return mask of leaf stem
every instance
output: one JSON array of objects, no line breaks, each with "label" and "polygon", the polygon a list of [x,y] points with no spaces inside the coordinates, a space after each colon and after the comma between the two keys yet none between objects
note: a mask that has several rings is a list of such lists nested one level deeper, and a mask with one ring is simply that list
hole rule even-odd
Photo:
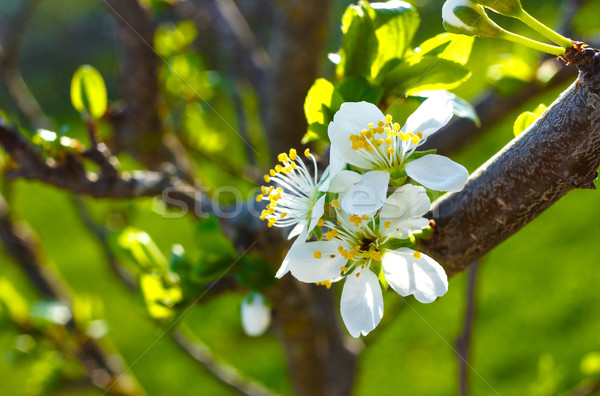
[{"label": "leaf stem", "polygon": [[522,36],[518,35],[508,31],[503,31],[504,34],[499,37],[500,38],[520,44],[521,44],[539,51],[545,52],[554,55],[558,56],[564,53],[565,49],[561,47],[550,45],[538,42]]},{"label": "leaf stem", "polygon": [[524,10],[522,10],[518,17],[520,20],[535,30],[539,33],[553,42],[566,49],[573,46],[573,41],[561,35],[548,27],[539,21]]}]

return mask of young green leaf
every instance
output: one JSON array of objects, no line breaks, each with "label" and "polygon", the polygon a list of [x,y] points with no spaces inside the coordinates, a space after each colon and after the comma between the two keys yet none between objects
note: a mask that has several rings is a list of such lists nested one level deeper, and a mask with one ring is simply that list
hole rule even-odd
[{"label": "young green leaf", "polygon": [[474,37],[450,33],[441,33],[423,42],[418,48],[413,55],[428,56],[435,56],[439,58],[448,60],[465,65],[469,59],[474,41]]},{"label": "young green leaf", "polygon": [[369,77],[371,70],[371,66],[377,54],[378,43],[373,23],[368,13],[372,10],[368,2],[362,0],[359,5],[352,5],[347,8],[342,18],[342,31],[344,35],[342,41],[339,52],[340,56],[340,61],[336,69],[337,74],[348,77],[355,76]]},{"label": "young green leaf", "polygon": [[513,132],[515,136],[517,136],[530,126],[533,122],[543,114],[547,107],[543,104],[539,104],[533,111],[528,111],[524,112],[517,117],[513,126]]},{"label": "young green leaf", "polygon": [[83,65],[78,68],[74,74],[71,83],[71,88],[70,92],[72,105],[80,113],[86,112],[95,119],[99,119],[105,114],[107,107],[107,93],[105,83],[100,73],[93,67],[89,65]]}]

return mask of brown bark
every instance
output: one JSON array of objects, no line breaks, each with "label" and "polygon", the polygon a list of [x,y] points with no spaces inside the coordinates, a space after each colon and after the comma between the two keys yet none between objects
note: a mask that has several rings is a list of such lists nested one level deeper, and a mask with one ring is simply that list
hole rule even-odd
[{"label": "brown bark", "polygon": [[472,174],[465,188],[460,192],[448,194],[435,202],[428,217],[436,220],[435,233],[431,239],[423,241],[422,250],[441,262],[449,276],[455,274],[478,260],[486,253],[522,228],[568,192],[576,188],[595,188],[593,183],[600,165],[600,84],[600,57],[595,50],[587,49],[579,63],[580,73],[579,80],[561,95],[536,122]]},{"label": "brown bark", "polygon": [[303,106],[306,94],[316,78],[327,35],[327,27],[328,17],[332,2],[328,0],[287,0],[280,2],[282,10],[281,14],[277,19],[279,25],[276,33],[278,41],[274,58],[274,65],[267,97],[268,105],[266,112],[266,129],[271,145],[271,155],[275,158],[277,153],[288,151],[290,147],[297,146],[306,132],[307,126],[303,110]]}]

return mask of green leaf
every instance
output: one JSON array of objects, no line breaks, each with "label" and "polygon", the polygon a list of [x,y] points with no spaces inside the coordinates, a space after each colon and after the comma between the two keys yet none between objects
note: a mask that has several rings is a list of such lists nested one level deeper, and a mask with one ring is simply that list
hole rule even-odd
[{"label": "green leaf", "polygon": [[335,89],[332,83],[325,79],[319,78],[314,83],[306,95],[304,106],[304,110],[308,125],[308,131],[303,139],[303,143],[318,139],[329,141],[327,133],[327,125],[333,120],[333,115],[340,107],[344,100]]},{"label": "green leaf", "polygon": [[422,91],[442,89],[451,89],[457,87],[469,78],[471,74],[469,70],[464,66],[455,62],[435,57],[426,56],[422,57],[411,58],[392,69],[383,78],[383,85],[389,90],[398,95],[413,94]]},{"label": "green leaf", "polygon": [[117,242],[120,247],[129,252],[134,262],[143,270],[149,272],[158,272],[162,273],[166,270],[167,260],[158,247],[147,233],[133,227],[127,227],[118,236]]},{"label": "green leaf", "polygon": [[539,104],[533,111],[527,111],[520,114],[515,121],[513,128],[513,132],[515,136],[517,136],[530,126],[533,122],[543,114],[547,107],[543,104]]},{"label": "green leaf", "polygon": [[378,43],[373,22],[368,14],[373,10],[367,1],[362,1],[357,5],[352,5],[347,8],[342,18],[342,28],[343,36],[339,53],[340,57],[340,61],[336,69],[337,74],[341,76],[356,76],[369,77],[371,70],[371,66],[377,54]]},{"label": "green leaf", "polygon": [[24,324],[27,322],[29,314],[29,308],[26,300],[13,286],[6,278],[0,277],[0,305],[5,308],[12,321],[18,324]]},{"label": "green leaf", "polygon": [[258,255],[247,253],[239,260],[236,274],[236,278],[239,283],[248,288],[254,290],[262,290],[276,283],[275,272],[270,263],[262,257]]},{"label": "green leaf", "polygon": [[474,36],[469,36],[450,33],[441,33],[423,42],[415,51],[415,53],[421,56],[434,56],[439,58],[448,60],[465,65],[469,59],[474,41]]},{"label": "green leaf", "polygon": [[[376,104],[380,101],[383,94],[383,89],[380,87],[372,85],[365,79],[361,77],[351,77],[346,79],[336,88],[344,102],[355,102],[364,101]],[[339,110],[339,106],[336,110],[335,111]]]},{"label": "green leaf", "polygon": [[375,77],[387,62],[395,58],[403,58],[420,24],[420,19],[418,14],[413,6],[405,2],[397,0],[394,0],[383,3],[372,3],[369,11],[375,30],[375,34],[378,41],[378,50],[374,61],[371,66],[371,76]]},{"label": "green leaf", "polygon": [[161,320],[169,318],[173,315],[173,307],[182,300],[182,295],[181,290],[178,285],[167,282],[164,278],[151,274],[142,274],[140,278],[140,286],[149,314],[155,319]]},{"label": "green leaf", "polygon": [[71,83],[71,101],[73,106],[78,112],[82,113],[86,110],[89,115],[95,119],[99,119],[105,114],[107,107],[107,93],[104,81],[97,69],[89,65],[83,65],[78,68],[74,74]]},{"label": "green leaf", "polygon": [[198,31],[195,25],[192,21],[185,20],[177,23],[178,24],[168,23],[164,23],[158,26],[155,33],[154,42],[154,47],[159,54],[163,56],[169,56],[180,52],[184,50],[194,41],[198,34]]},{"label": "green leaf", "polygon": [[411,154],[406,161],[406,162],[410,162],[423,157],[427,155],[434,154],[436,153],[436,149],[429,149],[431,150],[421,151],[416,151]]}]

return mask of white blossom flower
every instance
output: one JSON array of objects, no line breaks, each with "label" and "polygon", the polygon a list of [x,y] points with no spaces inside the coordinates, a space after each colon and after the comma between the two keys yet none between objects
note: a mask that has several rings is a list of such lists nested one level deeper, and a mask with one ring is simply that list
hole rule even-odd
[{"label": "white blossom flower", "polygon": [[[385,115],[374,105],[368,102],[344,103],[327,129],[331,142],[330,173],[334,184],[337,177],[347,179],[337,183],[346,185],[350,181],[355,182],[355,187],[345,193],[342,203],[343,208],[353,214],[365,214],[375,211],[382,206],[389,180],[384,173],[401,174],[404,170],[409,177],[428,188],[440,191],[461,191],[468,177],[468,172],[463,166],[443,156],[432,154],[410,158],[417,148],[425,142],[427,138],[449,122],[453,113],[453,105],[446,96],[434,96],[425,100],[415,112],[409,116],[403,127],[393,121],[391,115]],[[342,172],[347,163],[367,171],[360,179],[349,172]]]},{"label": "white blossom flower", "polygon": [[430,257],[405,247],[396,247],[392,242],[408,238],[415,232],[427,227],[428,220],[420,217],[429,210],[430,202],[424,187],[407,184],[399,188],[387,198],[378,217],[370,215],[350,215],[338,209],[338,223],[323,222],[329,229],[325,235],[326,240],[294,244],[283,261],[282,267],[289,271],[300,281],[312,283],[326,283],[345,279],[341,300],[341,312],[343,320],[351,335],[355,337],[367,334],[375,328],[383,315],[383,299],[378,275],[382,274],[391,287],[402,296],[414,295],[419,302],[429,303],[446,293],[448,286],[447,277],[442,267]]},{"label": "white blossom flower", "polygon": [[317,180],[317,161],[307,148],[304,153],[306,157],[312,160],[314,167],[314,173],[312,174],[298,155],[295,149],[290,149],[289,154],[283,153],[279,154],[278,159],[281,164],[278,164],[263,177],[267,183],[272,182],[278,186],[261,187],[262,194],[257,196],[256,201],[269,201],[265,210],[262,211],[260,218],[268,221],[268,227],[293,227],[288,237],[290,239],[298,235],[307,233],[315,227],[317,222],[324,212],[325,196],[323,192],[328,186],[328,170],[325,171],[320,181]]},{"label": "white blossom flower", "polygon": [[248,336],[255,337],[259,336],[265,333],[269,326],[271,321],[271,309],[267,306],[265,298],[259,293],[254,292],[249,294],[242,302],[241,307],[241,321],[243,329]]}]

